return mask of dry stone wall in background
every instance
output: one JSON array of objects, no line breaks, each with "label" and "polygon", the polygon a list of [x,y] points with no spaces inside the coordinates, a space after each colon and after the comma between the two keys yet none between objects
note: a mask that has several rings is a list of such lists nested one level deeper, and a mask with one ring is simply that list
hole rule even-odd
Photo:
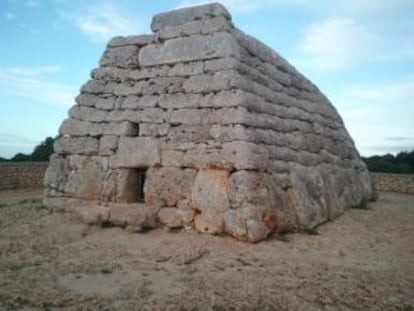
[{"label": "dry stone wall in background", "polygon": [[88,223],[108,221],[135,231],[159,225],[171,228],[188,227],[213,234],[227,233],[239,239],[254,242],[264,239],[272,232],[300,231],[337,217],[347,209],[371,198],[372,189],[370,176],[335,108],[315,86],[273,50],[234,27],[229,12],[218,3],[162,13],[154,16],[151,27],[154,34],[112,38],[96,69],[92,71],[90,80],[83,85],[74,105],[60,128],[61,137],[57,142],[45,179],[46,192],[44,202],[47,206],[75,211]]},{"label": "dry stone wall in background", "polygon": [[44,177],[48,164],[47,162],[9,162],[7,163],[0,163],[0,190],[7,190],[27,188],[43,188],[43,181]]}]

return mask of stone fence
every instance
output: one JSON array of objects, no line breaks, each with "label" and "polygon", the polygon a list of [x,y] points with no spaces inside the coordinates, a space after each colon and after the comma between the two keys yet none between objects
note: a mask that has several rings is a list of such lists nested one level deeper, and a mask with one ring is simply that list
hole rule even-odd
[{"label": "stone fence", "polygon": [[[7,162],[5,163],[0,163],[0,190],[27,188],[38,188],[43,187],[43,179],[48,163],[46,162]],[[393,174],[379,173],[371,173],[375,186],[378,191],[386,191],[404,193],[414,194],[414,175]]]},{"label": "stone fence", "polygon": [[0,190],[18,189],[25,188],[39,188],[43,187],[43,180],[48,163],[49,162],[8,162],[4,163],[0,163]]},{"label": "stone fence", "polygon": [[397,192],[402,193],[414,194],[414,175],[395,174],[381,173],[371,173],[375,186],[378,192],[379,191]]}]

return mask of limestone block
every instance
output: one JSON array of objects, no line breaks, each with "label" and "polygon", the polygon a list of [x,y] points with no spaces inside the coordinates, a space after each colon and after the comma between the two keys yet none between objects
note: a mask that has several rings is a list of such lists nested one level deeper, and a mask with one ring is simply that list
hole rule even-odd
[{"label": "limestone block", "polygon": [[69,117],[79,120],[95,122],[101,122],[105,121],[107,113],[106,111],[95,109],[97,108],[95,108],[76,105],[69,110]]},{"label": "limestone block", "polygon": [[146,83],[143,89],[143,94],[158,94],[158,95],[166,93],[174,93],[183,92],[183,90],[182,86],[185,79],[181,77],[159,77],[150,80]]},{"label": "limestone block", "polygon": [[100,99],[96,101],[94,106],[98,109],[103,110],[111,110],[115,108],[116,98],[117,97],[112,96],[110,97],[102,98],[98,98]]},{"label": "limestone block", "polygon": [[192,169],[184,169],[173,167],[162,167],[160,168],[151,168],[147,171],[147,175],[144,188],[145,196],[145,201],[147,205],[161,207],[176,206],[177,202],[191,197],[191,192],[194,181],[196,175],[196,171]]},{"label": "limestone block", "polygon": [[99,143],[98,139],[91,137],[61,137],[54,143],[54,151],[59,154],[77,154],[92,155],[97,153],[99,148]]},{"label": "limestone block", "polygon": [[168,123],[170,118],[170,112],[160,108],[147,108],[140,112],[139,114],[140,120],[141,122],[152,123]]},{"label": "limestone block", "polygon": [[183,35],[182,31],[182,27],[172,26],[160,30],[157,34],[157,36],[159,39],[164,41],[165,40],[171,39],[179,37]]},{"label": "limestone block", "polygon": [[215,72],[223,70],[237,70],[240,66],[240,61],[236,59],[231,57],[226,57],[228,58],[223,58],[208,60],[204,62],[204,73],[208,73]]},{"label": "limestone block", "polygon": [[195,217],[195,228],[200,231],[212,234],[222,233],[224,228],[224,224],[223,220],[224,214],[230,207],[228,195],[227,191],[229,175],[228,170],[199,170],[196,177],[192,191],[192,208],[199,212]]},{"label": "limestone block", "polygon": [[221,5],[217,3],[212,4],[197,6],[175,10],[164,13],[158,14],[154,16],[151,25],[152,32],[156,32],[167,27],[175,26],[180,25],[194,21],[207,19],[220,16],[224,17],[226,20],[230,20],[231,16],[229,12]]},{"label": "limestone block", "polygon": [[192,222],[194,218],[195,212],[194,210],[182,210],[175,208],[161,208],[158,215],[159,217],[160,222],[164,225],[169,228],[179,228],[188,225]]},{"label": "limestone block", "polygon": [[162,150],[161,157],[161,165],[166,167],[170,166],[175,167],[182,167],[184,162],[184,157],[185,153],[184,151],[176,150]]},{"label": "limestone block", "polygon": [[136,95],[129,95],[122,101],[121,106],[122,109],[134,109],[132,110],[139,109],[153,107],[154,107],[158,104],[159,96],[151,95],[138,96]]},{"label": "limestone block", "polygon": [[231,21],[229,21],[227,17],[222,16],[218,16],[210,19],[207,19],[203,21],[201,29],[201,34],[208,34],[216,32],[227,31],[228,31],[233,28]]},{"label": "limestone block", "polygon": [[172,76],[185,77],[189,76],[202,74],[203,72],[204,63],[201,61],[195,61],[197,62],[183,63],[178,63],[173,66],[168,72],[168,76]]},{"label": "limestone block", "polygon": [[138,60],[139,47],[132,45],[127,46],[113,47],[108,47],[105,51],[101,58],[99,63],[101,67],[105,67],[109,66],[114,67],[118,67],[127,69],[131,69],[138,68],[139,65]]},{"label": "limestone block", "polygon": [[242,107],[236,108],[210,109],[184,109],[176,110],[172,111],[170,121],[171,124],[176,125],[182,124],[187,125],[200,125],[219,123],[227,124],[238,123],[247,123],[248,117],[248,113],[246,109]]},{"label": "limestone block", "polygon": [[227,71],[220,71],[212,74],[208,74],[193,76],[184,83],[183,87],[186,93],[208,93],[217,91],[230,89],[240,85],[240,78],[239,74],[234,71],[231,70]]},{"label": "limestone block", "polygon": [[237,41],[228,33],[223,32],[221,33],[216,33],[210,36],[193,36],[189,37],[172,39],[164,42],[163,44],[152,44],[144,47],[140,50],[139,57],[139,62],[141,67],[145,67],[166,64],[173,64],[182,62],[186,62],[224,57],[229,57],[233,56],[239,59],[239,51]]},{"label": "limestone block", "polygon": [[129,69],[125,69],[117,67],[100,67],[92,70],[90,76],[91,74],[92,79],[97,80],[101,80],[108,83],[119,82],[117,83],[124,81],[128,76],[131,70]]},{"label": "limestone block", "polygon": [[301,228],[312,228],[328,219],[329,213],[328,207],[326,204],[326,198],[324,182],[319,172],[315,168],[301,169],[298,168],[290,173],[293,187],[287,190],[289,203],[296,212]]},{"label": "limestone block", "polygon": [[271,231],[265,224],[263,221],[263,209],[259,207],[255,206],[248,205],[237,209],[233,209],[226,211],[223,217],[224,219],[224,228],[225,232],[240,240],[252,242],[257,242],[264,239],[268,236]]},{"label": "limestone block", "polygon": [[109,220],[113,225],[124,227],[128,225],[136,225],[144,227],[148,226],[148,217],[146,209],[143,205],[135,204],[118,204],[114,205],[110,205],[110,215]]},{"label": "limestone block", "polygon": [[198,107],[200,102],[203,97],[201,94],[189,94],[179,93],[177,94],[169,94],[161,95],[159,98],[159,106],[166,109],[173,108],[179,109],[186,108],[196,108]]},{"label": "limestone block", "polygon": [[252,143],[235,141],[236,142],[232,142],[223,144],[223,148],[224,154],[227,159],[231,159],[234,167],[238,170],[265,170],[269,162],[269,158],[270,154],[266,147]]},{"label": "limestone block", "polygon": [[202,145],[196,145],[196,147],[192,147],[186,152],[182,161],[182,165],[185,167],[194,167],[198,169],[209,169],[213,168],[222,169],[227,169],[229,170],[234,168],[234,158],[226,158],[226,156],[222,149],[218,148],[208,148]]},{"label": "limestone block", "polygon": [[254,138],[252,134],[253,131],[239,124],[232,125],[228,125],[214,124],[211,128],[209,133],[211,137],[213,137],[216,141],[225,142],[229,142],[237,140],[254,141]]},{"label": "limestone block", "polygon": [[86,136],[89,134],[90,128],[89,122],[86,122],[74,119],[68,119],[64,120],[60,127],[59,131],[60,135],[81,136]]},{"label": "limestone block", "polygon": [[99,225],[109,219],[109,207],[98,205],[82,205],[84,206],[79,206],[74,208],[75,213],[80,219],[83,222],[90,225]]},{"label": "limestone block", "polygon": [[67,180],[68,168],[67,162],[65,159],[58,156],[55,154],[50,157],[49,164],[46,170],[44,180],[44,184],[45,188],[52,189],[62,189]]},{"label": "limestone block", "polygon": [[117,36],[111,39],[109,43],[108,42],[108,47],[112,47],[131,46],[129,45],[138,46],[143,46],[148,44],[154,41],[156,36],[152,35],[135,35],[133,36]]},{"label": "limestone block", "polygon": [[108,155],[113,155],[116,150],[117,150],[118,142],[118,136],[114,135],[105,135],[100,138],[99,145],[99,155],[105,155],[110,156]]},{"label": "limestone block", "polygon": [[168,124],[163,124],[145,123],[141,123],[140,126],[139,135],[141,136],[145,136],[160,137],[165,136],[169,133],[170,125]]},{"label": "limestone block", "polygon": [[90,80],[84,84],[81,88],[81,93],[98,94],[96,95],[103,94],[112,94],[114,90],[115,85],[116,84],[101,80]]},{"label": "limestone block", "polygon": [[176,126],[171,128],[168,133],[168,141],[171,143],[193,142],[196,143],[204,142],[211,139],[209,131],[210,131],[211,125],[191,125],[189,126],[185,125]]},{"label": "limestone block", "polygon": [[75,98],[75,102],[79,105],[82,106],[95,107],[96,102],[98,102],[101,98],[100,96],[92,94],[84,93],[83,94],[81,93]]},{"label": "limestone block", "polygon": [[71,170],[68,175],[68,180],[64,188],[64,191],[67,196],[75,198],[91,200],[96,200],[100,199],[101,194],[102,182],[105,176],[105,171],[100,161],[103,158],[97,157],[91,157],[84,163],[83,167],[76,169]]},{"label": "limestone block", "polygon": [[110,158],[110,167],[115,168],[131,168],[148,167],[160,164],[161,159],[160,158],[159,142],[157,139],[149,137],[120,137],[118,146],[118,150],[116,154]]}]

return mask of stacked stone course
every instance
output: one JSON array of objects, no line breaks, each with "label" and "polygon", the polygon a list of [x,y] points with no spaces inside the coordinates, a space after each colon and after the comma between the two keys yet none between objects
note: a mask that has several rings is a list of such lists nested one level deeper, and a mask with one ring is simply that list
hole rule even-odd
[{"label": "stacked stone course", "polygon": [[7,190],[27,188],[43,188],[43,180],[48,163],[46,162],[5,162],[0,164],[0,190]]},{"label": "stacked stone course", "polygon": [[[213,234],[227,233],[239,239],[254,242],[263,239],[272,232],[296,231],[312,227],[338,216],[347,208],[371,198],[372,192],[370,177],[338,113],[329,101],[318,89],[283,58],[262,43],[235,28],[227,10],[218,3],[164,13],[154,16],[152,24],[153,35],[117,37],[110,41],[100,61],[100,67],[92,71],[90,80],[83,86],[69,115],[60,128],[61,138],[56,142],[55,151],[45,178],[45,204],[54,207],[76,206],[75,210],[89,223],[107,221],[132,228],[161,225],[171,228],[190,227]],[[146,169],[145,204],[136,203],[136,194],[131,190],[137,182],[136,169]]]}]

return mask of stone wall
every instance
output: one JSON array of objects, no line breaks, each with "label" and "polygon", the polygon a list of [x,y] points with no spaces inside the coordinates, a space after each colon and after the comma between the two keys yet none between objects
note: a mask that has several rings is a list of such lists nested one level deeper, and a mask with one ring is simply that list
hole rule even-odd
[{"label": "stone wall", "polygon": [[[190,227],[213,234],[227,233],[241,240],[258,241],[273,232],[296,231],[314,227],[343,213],[345,209],[371,198],[372,191],[370,177],[337,111],[320,90],[278,54],[265,45],[234,27],[229,12],[218,3],[157,14],[153,19],[151,29],[155,34],[114,38],[109,42],[97,68],[91,71],[91,79],[84,84],[60,131],[61,137],[56,142],[45,180],[46,190],[45,205],[59,207],[88,205],[79,212],[92,211],[91,205],[103,205],[96,212],[98,222],[105,219],[113,223],[138,225],[140,218],[119,220],[120,211],[141,210],[153,220],[147,222],[169,227]],[[146,170],[145,192],[145,206],[134,205],[138,197],[133,194],[138,170]]]},{"label": "stone wall", "polygon": [[39,188],[43,187],[43,180],[48,163],[46,162],[9,162],[5,163],[0,163],[0,190],[16,189],[25,188]]},{"label": "stone wall", "polygon": [[401,193],[414,194],[414,175],[397,174],[377,173],[371,173],[375,187],[377,191],[396,192]]}]

